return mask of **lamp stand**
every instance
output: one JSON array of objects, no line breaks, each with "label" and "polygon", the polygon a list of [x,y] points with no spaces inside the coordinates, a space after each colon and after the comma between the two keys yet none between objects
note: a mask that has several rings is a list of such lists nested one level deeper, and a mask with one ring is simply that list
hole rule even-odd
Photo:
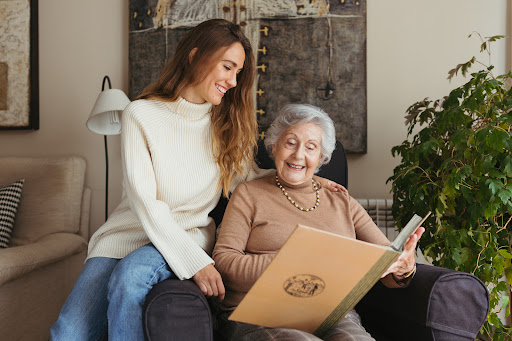
[{"label": "lamp stand", "polygon": [[[106,173],[105,178],[106,185],[105,194],[105,221],[107,221],[108,217],[108,203],[109,181],[109,165],[108,152],[107,139],[107,135],[104,135],[105,160]],[[106,79],[108,81],[109,89],[111,89],[111,84],[110,80],[108,76],[105,76],[102,83],[102,91],[106,90],[105,89],[105,83]]]},{"label": "lamp stand", "polygon": [[105,182],[106,180],[105,200],[105,221],[107,221],[108,215],[108,202],[109,182],[109,165],[108,152],[107,141],[107,137],[108,136],[104,135],[105,156],[106,168],[106,175]]}]

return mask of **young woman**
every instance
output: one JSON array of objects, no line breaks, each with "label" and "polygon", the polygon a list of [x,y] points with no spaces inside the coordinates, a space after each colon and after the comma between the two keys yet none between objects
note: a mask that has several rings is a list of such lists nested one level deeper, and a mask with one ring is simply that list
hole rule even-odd
[{"label": "young woman", "polygon": [[[261,177],[265,172],[251,166],[257,141],[257,129],[251,93],[255,67],[250,44],[238,25],[219,19],[213,19],[202,23],[188,32],[178,45],[174,57],[169,60],[157,81],[146,88],[139,97],[126,108],[122,117],[123,199],[108,220],[91,238],[86,263],[51,332],[51,340],[102,340],[107,330],[110,340],[143,340],[142,321],[142,306],[146,295],[156,283],[169,278],[185,279],[192,278],[205,295],[223,297],[226,290],[210,256],[215,238],[215,223],[208,215],[216,205],[222,192],[225,196],[243,179]],[[335,192],[336,185],[331,183]]]}]

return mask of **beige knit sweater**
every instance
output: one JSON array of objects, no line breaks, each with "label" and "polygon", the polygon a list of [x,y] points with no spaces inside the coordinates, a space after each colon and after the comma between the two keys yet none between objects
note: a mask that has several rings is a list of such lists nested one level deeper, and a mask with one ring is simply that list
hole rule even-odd
[{"label": "beige knit sweater", "polygon": [[[121,139],[123,175],[123,200],[110,216],[108,220],[92,237],[89,244],[88,258],[97,257],[123,258],[129,253],[150,242],[158,249],[179,279],[191,278],[195,273],[213,261],[208,254],[212,251],[215,239],[215,223],[207,214],[217,205],[221,192],[218,186],[220,171],[212,153],[212,130],[210,116],[211,104],[193,104],[181,98],[174,102],[166,102],[155,100],[137,100],[129,104],[123,113]],[[257,168],[253,168],[248,178],[256,178],[262,175]]]},{"label": "beige knit sweater", "polygon": [[[223,219],[219,235],[213,254],[216,267],[221,274],[226,288],[226,295],[221,304],[222,309],[229,310],[237,306],[248,291],[271,261],[298,224],[304,225],[376,244],[389,245],[389,241],[375,224],[361,205],[346,192],[332,192],[324,188],[320,188],[320,204],[316,210],[307,212],[299,210],[292,205],[277,186],[273,176],[239,184],[230,200]],[[290,196],[301,206],[308,208],[314,206],[316,198],[311,182],[296,186],[287,185],[284,181],[279,180]],[[389,286],[397,287],[396,283],[386,281]]]}]

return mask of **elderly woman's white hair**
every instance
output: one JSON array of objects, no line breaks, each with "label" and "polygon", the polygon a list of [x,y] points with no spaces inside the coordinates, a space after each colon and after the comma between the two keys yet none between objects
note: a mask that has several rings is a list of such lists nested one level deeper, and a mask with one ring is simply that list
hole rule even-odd
[{"label": "elderly woman's white hair", "polygon": [[[330,160],[335,147],[336,141],[334,124],[331,118],[321,109],[315,106],[307,104],[290,104],[285,106],[279,111],[277,116],[266,133],[265,146],[269,154],[272,155],[272,146],[275,145],[284,131],[293,126],[297,126],[308,123],[313,123],[320,127],[322,132],[321,151],[322,157],[321,164],[327,164]],[[319,167],[315,170],[318,171]]]}]

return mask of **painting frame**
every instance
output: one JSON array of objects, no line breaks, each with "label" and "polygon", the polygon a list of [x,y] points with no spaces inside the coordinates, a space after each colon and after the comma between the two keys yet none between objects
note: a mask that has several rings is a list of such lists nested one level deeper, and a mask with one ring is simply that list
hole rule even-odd
[{"label": "painting frame", "polygon": [[129,97],[134,100],[142,90],[157,79],[167,60],[172,56],[180,40],[193,27],[207,19],[224,19],[239,25],[252,46],[257,70],[253,89],[254,109],[258,125],[258,139],[263,140],[270,125],[275,118],[280,108],[289,103],[307,103],[322,109],[332,118],[336,131],[336,139],[341,142],[346,153],[367,154],[368,139],[367,112],[366,17],[366,0],[320,0],[313,2],[293,0],[239,0],[227,2],[223,0],[197,0],[192,4],[187,0],[130,0],[129,59]]},{"label": "painting frame", "polygon": [[[22,110],[18,107],[11,109],[11,104],[13,100],[12,92],[21,90],[19,86],[14,90],[11,89],[12,80],[15,76],[9,78],[9,63],[1,63],[1,59],[10,53],[13,54],[13,50],[7,49],[2,56],[0,53],[0,63],[5,66],[4,80],[0,80],[0,93],[3,92],[4,98],[0,98],[0,103],[4,103],[5,106],[0,107],[0,130],[39,130],[39,69],[38,65],[39,61],[38,50],[38,0],[15,0],[13,4],[20,3],[21,6],[29,6],[25,7],[23,13],[27,13],[30,17],[21,23],[26,24],[30,27],[22,26],[27,34],[17,37],[23,44],[28,44],[28,56],[23,56],[22,64],[28,66],[28,80],[24,81],[21,88],[22,94]],[[7,26],[11,24],[8,20],[5,20]],[[11,71],[11,75],[16,73]],[[10,15],[7,12],[5,16]],[[13,121],[12,117],[16,118]]]}]

